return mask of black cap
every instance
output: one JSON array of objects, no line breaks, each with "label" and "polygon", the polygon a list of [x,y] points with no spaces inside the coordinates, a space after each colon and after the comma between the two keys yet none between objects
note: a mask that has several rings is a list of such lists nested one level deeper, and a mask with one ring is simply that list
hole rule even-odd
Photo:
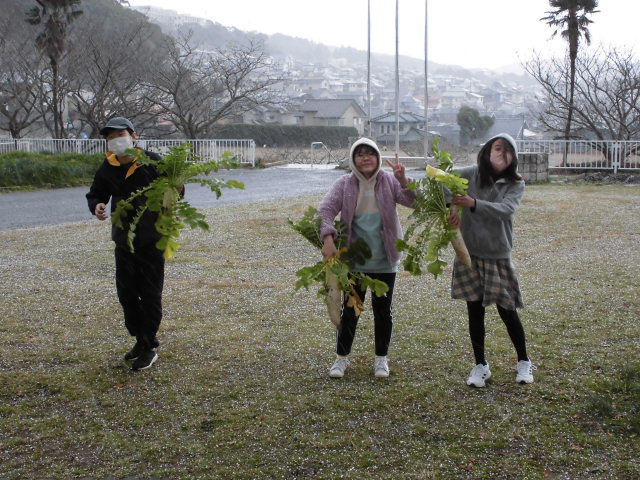
[{"label": "black cap", "polygon": [[105,126],[99,131],[102,136],[107,135],[108,131],[113,129],[114,130],[122,130],[126,129],[134,132],[135,130],[132,123],[127,119],[123,117],[116,117],[109,120]]}]

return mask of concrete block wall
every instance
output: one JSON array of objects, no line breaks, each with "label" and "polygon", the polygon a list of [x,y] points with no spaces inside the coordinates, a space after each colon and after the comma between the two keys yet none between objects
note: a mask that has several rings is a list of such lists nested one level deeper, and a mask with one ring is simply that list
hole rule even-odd
[{"label": "concrete block wall", "polygon": [[549,179],[549,158],[547,153],[518,153],[518,171],[523,177],[526,183],[536,183],[547,182]]}]

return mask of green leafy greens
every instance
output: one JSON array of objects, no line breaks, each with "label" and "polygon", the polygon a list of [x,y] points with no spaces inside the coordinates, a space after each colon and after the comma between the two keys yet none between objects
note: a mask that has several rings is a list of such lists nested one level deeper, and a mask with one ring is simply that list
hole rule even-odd
[{"label": "green leafy greens", "polygon": [[[371,257],[370,246],[360,237],[347,248],[346,244],[347,228],[343,222],[335,219],[334,226],[337,231],[335,244],[339,254],[326,261],[322,260],[311,266],[304,267],[296,272],[298,279],[295,286],[296,290],[303,288],[308,289],[314,282],[321,283],[317,294],[320,297],[329,295],[332,288],[345,292],[348,298],[348,305],[354,308],[358,316],[363,308],[362,301],[354,290],[354,283],[359,282],[363,288],[368,288],[377,296],[384,296],[388,290],[386,283],[372,278],[363,273],[353,271],[352,267],[356,264],[361,264]],[[309,206],[298,223],[288,219],[288,224],[310,242],[314,247],[321,249],[324,244],[320,236],[320,227],[321,219],[317,214],[317,210]]]},{"label": "green leafy greens", "polygon": [[[468,180],[460,177],[458,173],[454,171],[454,165],[450,153],[438,148],[439,139],[435,138],[432,144],[432,149],[435,158],[439,163],[439,169],[429,165],[426,167],[427,175],[422,179],[410,182],[409,189],[416,191],[416,198],[413,211],[409,216],[409,225],[405,232],[404,238],[397,241],[397,247],[399,251],[408,252],[402,264],[406,270],[414,275],[421,275],[423,262],[427,264],[427,271],[436,277],[442,274],[447,263],[443,258],[443,252],[451,242],[459,259],[471,267],[470,258],[458,229],[449,223],[450,209],[447,205],[445,194],[445,187],[454,195],[463,195],[467,192]],[[460,210],[457,215],[462,215]]]},{"label": "green leafy greens", "polygon": [[[162,236],[155,246],[162,251],[165,258],[170,259],[180,247],[179,238],[181,230],[187,225],[193,228],[200,228],[208,232],[209,228],[204,215],[186,201],[181,194],[184,184],[197,184],[208,187],[219,198],[222,194],[222,188],[244,188],[244,184],[238,181],[207,178],[204,177],[223,168],[228,169],[237,168],[238,165],[231,153],[225,153],[220,160],[200,162],[197,156],[193,155],[191,145],[186,142],[171,148],[168,154],[161,160],[152,160],[140,150],[132,150],[132,155],[137,157],[136,161],[141,165],[153,165],[161,175],[147,186],[136,191],[127,199],[118,202],[112,216],[112,223],[118,227],[123,228],[123,220],[132,214],[127,240],[129,248],[133,251],[137,225],[146,211],[158,212],[155,228]],[[136,209],[135,201],[140,198],[144,199],[142,206]]]}]

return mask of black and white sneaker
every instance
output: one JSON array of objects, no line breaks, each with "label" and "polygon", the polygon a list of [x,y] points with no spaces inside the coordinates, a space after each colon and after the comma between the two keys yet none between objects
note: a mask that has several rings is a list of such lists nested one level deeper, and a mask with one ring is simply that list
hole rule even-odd
[{"label": "black and white sneaker", "polygon": [[158,359],[158,356],[155,347],[154,349],[146,350],[140,353],[136,360],[134,361],[132,366],[132,370],[143,370],[148,368],[152,366],[154,362]]},{"label": "black and white sneaker", "polygon": [[139,357],[142,352],[144,351],[144,346],[143,344],[139,339],[135,344],[132,349],[127,352],[124,356],[125,361],[133,360]]}]

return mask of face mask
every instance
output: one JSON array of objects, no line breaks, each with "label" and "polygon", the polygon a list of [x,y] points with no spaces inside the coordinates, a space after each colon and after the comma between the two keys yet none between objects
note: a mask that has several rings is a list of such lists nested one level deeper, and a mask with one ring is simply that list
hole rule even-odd
[{"label": "face mask", "polygon": [[513,158],[510,152],[503,151],[499,153],[493,152],[490,155],[490,162],[493,168],[494,172],[500,173],[507,169],[511,165]]},{"label": "face mask", "polygon": [[118,156],[123,156],[127,149],[133,148],[133,140],[131,136],[127,135],[128,136],[117,137],[107,141],[107,146],[108,150],[114,153]]}]

